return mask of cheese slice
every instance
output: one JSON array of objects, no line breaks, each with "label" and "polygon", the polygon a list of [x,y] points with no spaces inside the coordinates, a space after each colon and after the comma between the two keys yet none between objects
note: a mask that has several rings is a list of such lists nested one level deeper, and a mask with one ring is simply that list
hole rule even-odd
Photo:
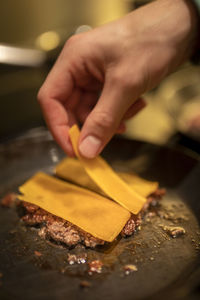
[{"label": "cheese slice", "polygon": [[121,231],[131,215],[127,210],[117,204],[113,201],[106,198],[93,192],[55,178],[44,173],[39,172],[18,188],[23,195],[19,195],[19,199],[34,204],[55,215],[69,221],[95,237],[110,242],[114,240]]},{"label": "cheese slice", "polygon": [[[89,176],[82,165],[78,159],[74,158],[66,157],[57,165],[55,169],[56,175],[64,179],[72,182],[81,186],[89,189],[95,192],[105,195],[102,190]],[[156,191],[158,187],[158,183],[145,180],[134,173],[125,173],[119,172],[118,174],[130,187],[132,189],[139,194],[144,197],[148,196],[152,193]]]},{"label": "cheese slice", "polygon": [[103,191],[103,192],[122,206],[127,209],[134,214],[138,214],[142,208],[146,201],[146,199],[130,188],[113,170],[103,159],[99,156],[93,159],[87,159],[80,156],[78,150],[78,142],[80,133],[78,128],[75,124],[74,126],[70,128],[69,133],[74,150],[78,158],[85,169],[87,173],[91,178]]},{"label": "cheese slice", "polygon": [[129,185],[131,189],[136,190],[134,191],[146,198],[147,197],[158,189],[159,185],[158,182],[154,182],[146,180],[133,173],[126,173],[122,172],[124,173],[119,173],[119,176]]}]

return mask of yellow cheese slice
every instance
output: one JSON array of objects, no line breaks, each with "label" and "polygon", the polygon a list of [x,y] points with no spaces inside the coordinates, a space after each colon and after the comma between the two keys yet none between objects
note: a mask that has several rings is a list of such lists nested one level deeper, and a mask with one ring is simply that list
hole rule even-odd
[{"label": "yellow cheese slice", "polygon": [[122,206],[127,209],[134,214],[137,214],[142,208],[147,199],[137,193],[128,186],[112,169],[103,159],[99,156],[93,159],[86,159],[80,156],[78,150],[78,142],[80,133],[78,128],[75,124],[74,126],[70,128],[69,133],[74,150],[77,156],[85,169],[87,173],[92,179],[103,191],[103,192]]},{"label": "yellow cheese slice", "polygon": [[159,186],[158,182],[152,182],[144,179],[140,177],[133,173],[119,173],[119,175],[130,187],[132,189],[139,194],[145,198],[157,190]]},{"label": "yellow cheese slice", "polygon": [[[95,192],[105,195],[95,182],[91,179],[78,159],[74,158],[66,157],[68,158],[65,158],[57,165],[55,169],[56,175],[66,180],[68,180],[83,187],[87,188]],[[149,196],[152,193],[156,191],[158,187],[158,183],[154,182],[148,181],[138,176],[134,173],[125,173],[119,172],[118,175],[136,192],[142,196],[145,197]]]},{"label": "yellow cheese slice", "polygon": [[105,195],[103,192],[89,176],[82,165],[78,159],[74,158],[67,157],[62,160],[57,166],[56,164],[55,171],[56,175],[61,178],[67,180],[71,182],[79,185],[83,187],[91,190],[98,193]]},{"label": "yellow cheese slice", "polygon": [[34,204],[55,215],[69,221],[95,237],[110,242],[112,242],[120,232],[130,217],[130,213],[125,209],[114,202],[104,197],[93,192],[55,178],[40,172],[39,172],[18,188],[22,194],[18,199]]}]

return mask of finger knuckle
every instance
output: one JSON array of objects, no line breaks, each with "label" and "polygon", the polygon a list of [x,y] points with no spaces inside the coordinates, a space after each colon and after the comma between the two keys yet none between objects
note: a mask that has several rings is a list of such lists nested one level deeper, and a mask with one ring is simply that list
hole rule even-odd
[{"label": "finger knuckle", "polygon": [[128,89],[132,88],[133,84],[132,78],[127,74],[125,74],[121,71],[122,72],[115,72],[112,76],[111,81],[112,85],[117,87],[122,90]]},{"label": "finger knuckle", "polygon": [[42,89],[44,88],[40,88],[40,90],[39,90],[37,95],[37,99],[40,104],[44,102],[46,98],[46,94],[44,90]]},{"label": "finger knuckle", "polygon": [[76,43],[81,40],[80,39],[79,35],[72,35],[72,36],[68,38],[65,44],[65,48],[75,47],[73,46],[78,44]]},{"label": "finger knuckle", "polygon": [[111,113],[105,112],[96,112],[93,114],[92,121],[94,127],[97,128],[101,129],[104,133],[111,129],[114,126],[115,122],[115,121]]},{"label": "finger knuckle", "polygon": [[118,72],[114,72],[111,77],[111,82],[116,85],[122,85],[122,74],[121,74]]}]

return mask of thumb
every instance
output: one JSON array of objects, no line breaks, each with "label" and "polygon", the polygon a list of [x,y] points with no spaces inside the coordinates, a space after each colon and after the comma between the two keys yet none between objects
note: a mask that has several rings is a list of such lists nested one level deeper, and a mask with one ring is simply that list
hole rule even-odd
[{"label": "thumb", "polygon": [[133,102],[133,94],[131,98],[132,93],[128,93],[126,88],[121,85],[111,84],[105,84],[103,91],[96,105],[87,118],[82,128],[80,137],[79,142],[79,151],[82,156],[88,158],[93,158],[99,154],[103,149],[104,147],[116,132],[122,120],[124,115]]}]

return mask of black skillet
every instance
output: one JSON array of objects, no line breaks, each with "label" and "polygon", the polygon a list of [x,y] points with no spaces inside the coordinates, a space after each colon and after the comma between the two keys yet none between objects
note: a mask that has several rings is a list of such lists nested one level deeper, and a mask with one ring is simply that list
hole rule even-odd
[{"label": "black skillet", "polygon": [[[141,230],[136,233],[134,237],[118,240],[112,244],[96,250],[87,249],[88,261],[99,258],[105,264],[101,274],[88,275],[88,264],[79,264],[69,265],[67,260],[68,254],[74,251],[86,251],[81,248],[70,250],[61,246],[56,246],[41,239],[37,234],[37,229],[26,228],[19,220],[18,212],[14,209],[0,207],[0,299],[60,300],[65,299],[166,299],[197,299],[199,295],[200,267],[199,253],[200,243],[200,230],[199,226],[200,214],[200,163],[198,158],[184,152],[140,142],[116,138],[109,144],[104,152],[104,156],[116,170],[127,171],[133,170],[147,179],[159,181],[161,186],[168,190],[157,212],[164,218],[157,216],[144,220]],[[1,145],[0,150],[0,197],[11,191],[17,191],[17,187],[38,170],[53,173],[53,166],[65,155],[59,148],[44,129],[38,129],[26,135]],[[185,235],[175,238],[170,237],[163,229],[164,225],[182,226],[186,231]],[[125,264],[134,264],[138,270],[125,276],[124,268]],[[81,288],[80,285],[83,280],[87,280],[91,287]],[[39,251],[43,256],[35,256],[35,251]]]}]

